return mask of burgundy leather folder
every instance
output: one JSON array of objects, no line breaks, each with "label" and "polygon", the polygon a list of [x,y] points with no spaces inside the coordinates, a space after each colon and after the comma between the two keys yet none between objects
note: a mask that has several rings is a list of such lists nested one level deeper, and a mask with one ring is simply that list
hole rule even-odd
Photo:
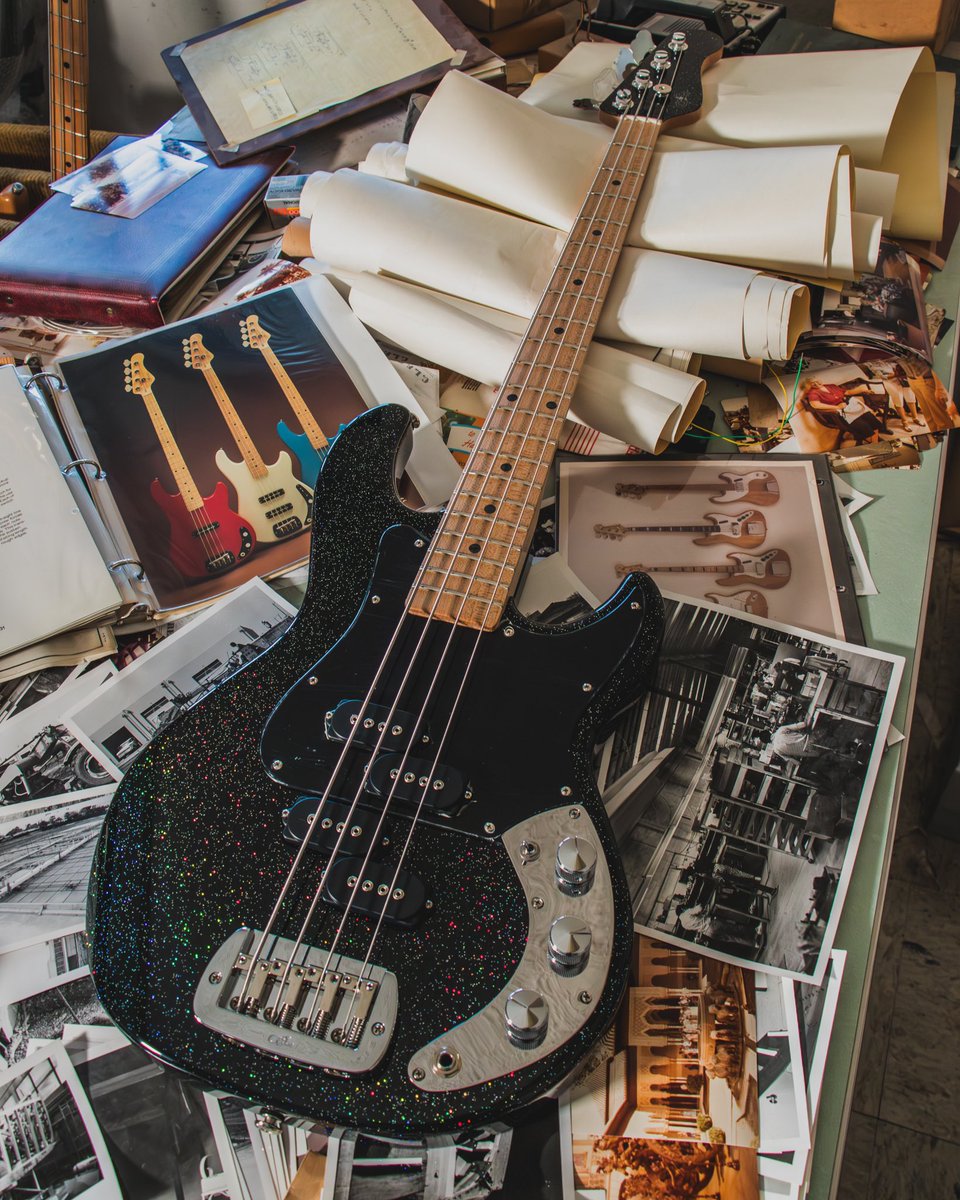
[{"label": "burgundy leather folder", "polygon": [[[207,166],[133,220],[71,207],[71,195],[56,193],[0,243],[0,314],[37,316],[95,325],[116,325],[151,328],[177,318],[191,295],[190,283],[215,267],[232,247],[232,235],[252,211],[269,180],[290,156],[290,148],[280,147],[232,166],[219,167],[207,157]],[[116,138],[106,150],[110,151],[134,139]]]}]

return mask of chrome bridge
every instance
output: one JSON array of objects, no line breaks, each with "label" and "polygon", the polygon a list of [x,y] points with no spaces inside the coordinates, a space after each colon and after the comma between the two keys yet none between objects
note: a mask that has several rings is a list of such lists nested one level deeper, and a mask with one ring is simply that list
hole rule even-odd
[{"label": "chrome bridge", "polygon": [[242,927],[228,938],[209,961],[194,997],[194,1014],[203,1025],[261,1052],[332,1072],[352,1074],[370,1070],[380,1062],[392,1037],[398,1009],[397,977],[385,969],[335,954],[327,967],[327,950],[297,947],[292,939],[271,937],[268,942],[274,952],[272,958],[252,958],[262,932]]}]

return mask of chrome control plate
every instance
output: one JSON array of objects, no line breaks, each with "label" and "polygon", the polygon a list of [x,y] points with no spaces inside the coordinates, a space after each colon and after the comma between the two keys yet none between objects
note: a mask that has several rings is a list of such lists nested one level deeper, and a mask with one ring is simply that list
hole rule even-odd
[{"label": "chrome control plate", "polygon": [[[524,890],[528,909],[529,932],[526,948],[513,976],[487,1007],[419,1049],[408,1061],[408,1078],[425,1092],[451,1092],[498,1078],[549,1055],[578,1032],[596,1008],[609,974],[614,929],[612,883],[604,854],[598,854],[593,886],[582,896],[565,895],[557,886],[556,848],[562,839],[575,834],[600,846],[595,826],[584,809],[569,803],[511,827],[501,837]],[[508,1037],[504,1010],[508,996],[520,988],[540,993],[549,1008],[548,1028],[542,1042],[530,1048],[517,1048]],[[549,933],[554,920],[564,915],[580,918],[593,933],[589,955],[583,970],[567,977],[551,969],[549,958]],[[530,855],[529,846],[539,846],[540,854]]]}]

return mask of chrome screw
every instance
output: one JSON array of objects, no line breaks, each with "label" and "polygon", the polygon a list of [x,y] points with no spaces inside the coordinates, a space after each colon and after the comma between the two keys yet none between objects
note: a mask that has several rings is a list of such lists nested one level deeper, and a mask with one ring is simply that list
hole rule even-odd
[{"label": "chrome screw", "polygon": [[586,681],[582,683],[582,692],[589,693],[593,691],[593,685]]},{"label": "chrome screw", "polygon": [[539,910],[543,908],[545,902],[542,896],[535,896],[531,898],[531,904],[534,909]]},{"label": "chrome screw", "polygon": [[515,628],[511,625],[506,625],[503,630],[504,637],[511,637],[515,635]]},{"label": "chrome screw", "polygon": [[574,807],[569,810],[569,816],[573,819],[579,819],[581,815],[581,809]]},{"label": "chrome screw", "polygon": [[411,1077],[414,1082],[421,1082],[425,1077],[425,1072],[420,1068],[414,1068],[411,1073]]},{"label": "chrome screw", "polygon": [[584,990],[579,993],[577,998],[580,1003],[584,1004],[589,1004],[592,1000],[592,995],[588,992]]},{"label": "chrome screw", "polygon": [[209,982],[212,984],[218,984],[221,982],[223,977],[221,972],[212,972],[209,977]]},{"label": "chrome screw", "polygon": [[487,821],[483,827],[483,831],[487,834],[492,834],[496,832],[496,827],[494,823]]},{"label": "chrome screw", "polygon": [[565,785],[560,788],[560,794],[565,797],[572,795],[572,787]]},{"label": "chrome screw", "polygon": [[379,1037],[385,1033],[385,1025],[381,1022],[375,1022],[371,1027],[371,1035]]},{"label": "chrome screw", "polygon": [[370,600],[371,604],[379,604],[381,601],[381,597],[375,594],[370,596]]}]

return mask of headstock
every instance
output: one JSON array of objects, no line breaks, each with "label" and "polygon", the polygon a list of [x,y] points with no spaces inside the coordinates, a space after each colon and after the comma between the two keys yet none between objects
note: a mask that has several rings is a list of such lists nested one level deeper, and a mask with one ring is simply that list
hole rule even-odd
[{"label": "headstock", "polygon": [[259,317],[254,313],[240,320],[241,337],[244,347],[261,350],[267,346],[271,335],[260,324]]},{"label": "headstock", "polygon": [[196,333],[183,340],[185,366],[201,371],[209,369],[212,364],[214,356],[204,345],[201,334]]},{"label": "headstock", "polygon": [[155,379],[145,366],[143,352],[137,352],[124,361],[125,390],[142,396],[150,393]]},{"label": "headstock", "polygon": [[657,121],[664,127],[692,122],[698,116],[702,103],[701,77],[703,70],[721,57],[724,43],[719,36],[705,31],[678,31],[671,34],[668,41],[649,53],[634,67],[627,68],[621,85],[600,104],[601,118],[613,124],[621,118],[639,117]]},{"label": "headstock", "polygon": [[595,524],[594,531],[596,536],[613,540],[623,540],[626,530],[622,524]]}]

